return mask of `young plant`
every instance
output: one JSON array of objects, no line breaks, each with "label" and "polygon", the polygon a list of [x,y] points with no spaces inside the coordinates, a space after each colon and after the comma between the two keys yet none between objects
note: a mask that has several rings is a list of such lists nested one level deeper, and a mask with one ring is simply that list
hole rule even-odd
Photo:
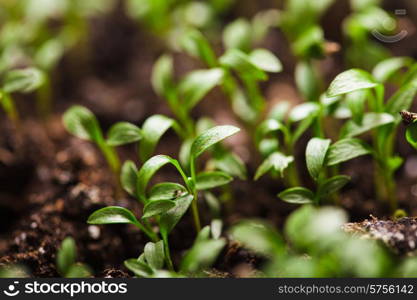
[{"label": "young plant", "polygon": [[188,73],[179,83],[175,83],[174,76],[173,61],[171,56],[167,55],[162,55],[157,61],[154,66],[152,76],[152,85],[157,94],[165,98],[172,112],[175,116],[180,126],[183,139],[194,138],[196,133],[195,128],[195,124],[190,114],[192,109],[216,86],[223,80],[224,73],[222,69],[218,68],[214,68],[206,70],[198,70]]},{"label": "young plant", "polygon": [[[282,69],[282,65],[278,58],[268,50],[262,48],[251,50],[253,44],[259,37],[256,24],[262,24],[260,32],[265,32],[269,25],[267,21],[261,22],[261,21],[250,23],[242,19],[240,19],[227,26],[223,33],[223,40],[226,48],[225,53],[218,58],[210,44],[203,34],[196,30],[190,30],[185,33],[181,41],[183,50],[190,55],[200,60],[210,68],[221,68],[224,73],[223,79],[221,85],[224,92],[231,102],[232,107],[237,116],[247,123],[252,125],[257,123],[262,115],[265,107],[265,101],[259,86],[259,82],[269,79],[267,73],[279,73]],[[238,83],[241,82],[242,86]]]},{"label": "young plant", "polygon": [[77,250],[75,242],[72,237],[66,237],[63,241],[57,253],[56,262],[57,269],[59,274],[63,277],[68,278],[83,278],[90,277],[92,273],[90,269],[87,265],[77,262]]},{"label": "young plant", "polygon": [[81,106],[73,106],[63,115],[63,121],[66,128],[70,133],[82,139],[91,141],[97,145],[105,158],[118,183],[119,181],[121,165],[120,160],[114,147],[134,143],[138,143],[138,152],[140,160],[144,162],[152,156],[161,137],[165,134],[168,129],[173,128],[176,132],[180,132],[178,125],[173,119],[160,115],[154,115],[146,119],[141,128],[129,122],[119,122],[113,125],[107,132],[107,138],[105,138],[103,133],[96,118],[92,112],[86,108]]},{"label": "young plant", "polygon": [[[198,172],[197,165],[197,159],[207,150],[224,139],[237,133],[239,129],[233,126],[224,125],[211,128],[200,135],[192,142],[189,159],[190,170],[188,175],[177,160],[165,155],[157,155],[146,161],[138,171],[133,162],[129,161],[124,163],[121,174],[122,187],[130,194],[136,197],[143,206],[142,222],[136,218],[133,213],[123,207],[105,207],[93,213],[88,220],[88,224],[102,224],[125,223],[133,224],[145,233],[155,244],[162,237],[166,263],[170,270],[174,270],[169,250],[168,237],[170,233],[191,205],[196,232],[200,232],[201,228],[198,207],[198,192],[207,190],[224,185],[232,181],[232,177],[225,172],[217,171],[206,171]],[[157,171],[165,165],[173,165],[182,179],[184,185],[170,182],[165,182],[154,185],[148,193],[148,184]],[[149,222],[153,218],[159,226],[159,235],[152,230]]]},{"label": "young plant", "polygon": [[324,32],[320,24],[320,19],[322,16],[335,1],[333,0],[326,0],[314,2],[306,0],[289,0],[285,2],[285,7],[281,14],[279,24],[288,40],[291,46],[292,52],[298,59],[295,71],[295,79],[297,87],[303,98],[309,101],[318,101],[323,90],[323,80],[316,62],[332,52],[337,51],[339,47],[336,43],[332,43],[325,40],[324,36]]},{"label": "young plant", "polygon": [[205,226],[198,234],[193,246],[187,251],[180,264],[180,268],[178,272],[164,269],[165,263],[164,241],[160,241],[156,243],[150,242],[145,245],[144,251],[139,257],[126,260],[123,264],[138,277],[147,278],[175,277],[190,276],[194,277],[203,275],[203,271],[212,265],[226,244],[225,239],[220,237],[222,224],[221,220],[213,220],[210,226]]},{"label": "young plant", "polygon": [[375,36],[380,40],[389,42],[393,35],[396,25],[395,19],[387,12],[381,8],[381,0],[362,1],[360,0],[351,0],[352,14],[345,19],[343,26],[344,33],[348,41],[348,46],[345,53],[345,59],[350,66],[362,68],[369,70],[373,68],[377,63],[390,57],[390,54],[386,47],[383,46],[375,40]]},{"label": "young plant", "polygon": [[[351,69],[340,74],[332,81],[326,95],[335,99],[335,102],[348,108],[348,112],[352,118],[343,127],[340,134],[341,138],[354,138],[370,131],[373,131],[373,149],[372,154],[376,162],[375,177],[378,198],[388,201],[393,213],[397,207],[396,191],[394,173],[402,165],[402,158],[394,154],[394,141],[397,129],[401,119],[398,113],[409,108],[417,92],[416,64],[412,65],[403,75],[400,71],[409,64],[407,59],[395,60],[391,59],[382,62],[376,66],[373,72],[374,76],[365,71],[358,69]],[[384,83],[395,74],[399,79],[401,87],[386,101]],[[369,112],[365,112],[368,105]]]},{"label": "young plant", "polygon": [[358,139],[349,138],[340,140],[331,145],[331,139],[313,138],[307,143],[306,154],[306,162],[308,171],[311,177],[316,183],[317,187],[315,192],[303,187],[293,187],[285,190],[277,196],[287,203],[300,204],[313,204],[317,205],[322,204],[324,200],[341,189],[349,182],[350,178],[344,175],[334,175],[328,178],[326,167],[331,167],[354,158],[371,153],[371,148]]},{"label": "young plant", "polygon": [[36,90],[40,88],[45,82],[45,77],[43,72],[37,69],[33,68],[27,68],[23,69],[17,69],[6,72],[5,76],[3,78],[2,83],[0,89],[0,104],[6,113],[9,119],[19,128],[19,114],[12,96],[15,93],[22,93],[26,94],[31,93]]},{"label": "young plant", "polygon": [[[312,128],[314,135],[320,137],[325,136],[321,126],[322,119],[325,106],[320,103],[312,102],[304,103],[296,106],[289,111],[290,104],[287,102],[281,102],[273,108],[266,119],[258,125],[255,131],[255,144],[257,149],[264,159],[263,163],[258,168],[255,175],[255,181],[272,169],[272,173],[284,178],[288,186],[297,186],[301,184],[294,160],[295,148],[297,142],[309,128]],[[284,177],[284,173],[288,168],[288,174]]]}]

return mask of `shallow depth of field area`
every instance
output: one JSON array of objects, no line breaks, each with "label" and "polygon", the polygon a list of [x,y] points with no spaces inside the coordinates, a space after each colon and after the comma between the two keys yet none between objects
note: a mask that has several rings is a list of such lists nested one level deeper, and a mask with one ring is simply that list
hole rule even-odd
[{"label": "shallow depth of field area", "polygon": [[417,277],[417,268],[417,6],[414,0],[261,0],[0,0],[0,277],[219,277]]}]

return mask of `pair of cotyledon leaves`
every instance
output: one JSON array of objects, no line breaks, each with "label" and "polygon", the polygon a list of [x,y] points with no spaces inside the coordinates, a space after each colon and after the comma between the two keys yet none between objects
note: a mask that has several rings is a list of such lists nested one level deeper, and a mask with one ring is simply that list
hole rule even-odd
[{"label": "pair of cotyledon leaves", "polygon": [[[143,218],[149,218],[158,215],[160,215],[159,224],[162,235],[168,235],[169,233],[186,211],[193,200],[193,196],[188,193],[189,191],[182,185],[174,183],[161,183],[154,186],[148,195],[146,195],[146,189],[149,182],[153,176],[159,169],[168,164],[173,165],[181,174],[184,180],[189,181],[177,160],[165,155],[157,155],[146,161],[139,171],[132,161],[124,164],[121,177],[122,184],[126,191],[137,196],[145,204]],[[230,136],[238,132],[240,130],[233,126],[225,125],[214,127],[206,131],[196,138],[191,147],[191,159],[195,159],[213,145]],[[97,211],[90,216],[88,222],[92,224],[127,223],[133,224],[140,228],[142,226],[131,211],[121,207],[108,207]],[[209,189],[226,184],[232,180],[232,177],[225,173],[218,171],[212,172],[203,172],[197,175],[195,186],[197,190]],[[190,182],[186,182],[187,187]]]}]

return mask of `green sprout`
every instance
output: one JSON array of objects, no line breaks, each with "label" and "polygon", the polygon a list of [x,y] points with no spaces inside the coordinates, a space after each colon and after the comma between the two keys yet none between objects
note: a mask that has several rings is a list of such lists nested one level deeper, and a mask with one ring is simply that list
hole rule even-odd
[{"label": "green sprout", "polygon": [[378,33],[387,35],[391,35],[395,27],[395,19],[387,12],[381,8],[381,0],[364,1],[358,0],[351,0],[352,14],[344,21],[343,28],[345,35],[348,40],[348,46],[346,49],[345,59],[350,66],[364,68],[369,70],[379,62],[390,57],[389,51],[379,43],[370,35],[373,33]]},{"label": "green sprout", "polygon": [[162,277],[166,278],[188,276],[197,276],[204,275],[203,271],[212,265],[226,244],[225,239],[220,237],[223,223],[219,220],[213,220],[210,226],[205,226],[198,234],[191,249],[187,251],[180,264],[179,272],[164,269],[165,261],[164,242],[160,241],[155,243],[150,242],[145,245],[144,251],[139,257],[126,260],[123,264],[138,277],[147,278],[158,278]]},{"label": "green sprout", "polygon": [[[376,163],[375,180],[377,195],[380,199],[387,200],[393,213],[397,208],[396,187],[394,177],[395,171],[401,166],[403,159],[394,153],[394,142],[397,129],[401,119],[398,113],[409,108],[417,92],[416,64],[410,65],[409,59],[389,59],[378,64],[373,71],[373,75],[363,70],[357,69],[352,69],[339,74],[330,85],[326,96],[333,98],[338,103],[345,106],[352,119],[346,122],[341,130],[340,138],[352,138],[360,136],[370,131],[373,133],[373,149],[372,154]],[[385,102],[385,84],[391,77],[397,77],[396,80],[400,82],[400,88]],[[407,65],[409,69],[405,72],[401,72]],[[366,113],[366,106],[370,111]]]},{"label": "green sprout", "polygon": [[87,265],[83,264],[77,262],[77,250],[75,242],[73,238],[68,237],[63,240],[59,249],[57,253],[56,260],[56,264],[58,272],[62,277],[69,278],[83,278],[90,277],[92,273],[90,269]]},{"label": "green sprout", "polygon": [[[189,157],[190,173],[185,171],[177,160],[166,155],[157,155],[146,161],[139,170],[132,161],[125,162],[121,171],[121,183],[126,192],[137,198],[140,203],[144,206],[141,221],[136,218],[132,212],[124,208],[115,206],[102,208],[91,215],[88,220],[88,224],[103,224],[124,223],[133,224],[146,234],[156,244],[160,239],[150,226],[149,219],[153,219],[157,222],[165,250],[165,258],[168,268],[173,271],[173,265],[169,249],[168,238],[170,233],[191,205],[195,229],[200,232],[201,226],[198,208],[198,192],[207,190],[227,184],[233,179],[228,173],[218,171],[206,171],[198,172],[197,165],[197,159],[207,150],[224,139],[237,133],[239,129],[233,126],[224,125],[211,128],[199,135],[192,143]],[[165,165],[172,165],[177,171],[183,181],[184,185],[170,182],[165,182],[154,185],[148,193],[148,185],[155,173]]]},{"label": "green sprout", "polygon": [[37,69],[33,68],[26,68],[24,69],[17,69],[6,72],[5,76],[3,78],[2,83],[0,87],[0,104],[6,113],[9,119],[18,127],[20,123],[19,120],[20,119],[18,110],[17,110],[15,102],[12,95],[15,93],[22,93],[26,94],[31,93],[39,88],[43,85],[45,81],[45,77],[43,72]]},{"label": "green sprout", "polygon": [[[69,56],[78,62],[86,58],[89,54],[88,33],[89,17],[108,11],[112,8],[115,1],[111,0],[92,0],[87,2],[82,0],[44,0],[40,6],[37,0],[24,0],[20,1],[7,1],[2,3],[2,19],[0,23],[1,30],[0,45],[0,72],[12,69],[27,63],[43,71],[42,78],[43,83],[37,90],[37,107],[39,115],[43,118],[48,117],[52,110],[52,96],[53,72],[63,56],[73,50],[77,51],[77,55],[73,57]],[[51,26],[51,20],[61,22],[56,22],[55,26]]]},{"label": "green sprout", "polygon": [[314,192],[304,187],[291,187],[279,193],[277,196],[287,203],[300,204],[313,204],[317,205],[322,204],[323,200],[335,193],[345,186],[349,182],[350,177],[343,175],[336,174],[331,177],[327,177],[327,167],[332,167],[357,157],[372,153],[371,148],[363,142],[358,139],[349,138],[340,140],[332,145],[330,139],[312,138],[307,145],[305,156],[308,171],[311,177],[317,183],[317,190]]},{"label": "green sprout", "polygon": [[259,36],[256,24],[263,24],[261,32],[265,32],[268,26],[266,22],[254,22],[250,24],[246,21],[242,19],[230,24],[223,33],[223,39],[225,44],[226,50],[220,57],[216,57],[214,50],[207,39],[198,30],[192,29],[188,30],[184,35],[182,39],[182,47],[187,54],[200,60],[210,68],[222,68],[224,75],[221,84],[222,89],[227,96],[236,115],[248,124],[252,125],[257,123],[261,117],[265,109],[265,100],[259,87],[259,83],[268,79],[267,73],[276,73],[281,72],[282,68],[281,62],[273,53],[266,49],[261,48],[255,49],[250,49]]},{"label": "green sprout", "polygon": [[309,101],[318,101],[323,88],[323,81],[319,69],[316,65],[316,61],[337,50],[338,46],[334,43],[327,42],[324,37],[324,32],[320,24],[320,19],[326,11],[335,1],[333,0],[325,0],[314,2],[306,0],[289,0],[285,2],[285,8],[281,13],[281,17],[279,20],[279,24],[290,43],[293,54],[297,57],[298,61],[295,71],[295,82],[303,98]]}]

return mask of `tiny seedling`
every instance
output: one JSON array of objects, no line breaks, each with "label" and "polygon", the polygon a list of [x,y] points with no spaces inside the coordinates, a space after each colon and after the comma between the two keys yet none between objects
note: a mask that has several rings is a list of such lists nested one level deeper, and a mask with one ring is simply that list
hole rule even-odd
[{"label": "tiny seedling", "polygon": [[225,239],[220,237],[222,224],[221,220],[213,220],[211,226],[205,226],[198,234],[193,246],[187,251],[180,264],[180,268],[178,272],[171,270],[164,270],[165,261],[164,242],[160,241],[156,243],[150,242],[145,245],[144,251],[137,259],[133,258],[125,261],[124,265],[138,277],[146,278],[169,277],[183,277],[181,276],[194,277],[204,275],[204,271],[214,263],[226,243]]},{"label": "tiny seedling", "polygon": [[[225,54],[217,58],[212,47],[203,34],[196,30],[189,30],[185,32],[182,41],[182,48],[190,55],[200,60],[210,68],[220,68],[223,72],[223,79],[221,83],[221,87],[231,102],[232,108],[236,115],[248,124],[256,124],[259,120],[265,107],[265,102],[259,86],[259,82],[269,79],[267,73],[279,73],[282,69],[282,65],[278,58],[270,51],[262,48],[251,50],[249,49],[253,42],[258,37],[256,32],[247,21],[241,20],[237,20],[231,24],[225,30],[223,34],[223,38],[226,48]],[[255,27],[256,22],[251,25]],[[242,82],[242,87],[238,83]]]},{"label": "tiny seedling", "polygon": [[[191,145],[189,159],[190,170],[188,175],[177,160],[165,155],[157,155],[146,161],[138,171],[133,161],[124,162],[121,173],[121,182],[124,189],[130,194],[136,197],[144,206],[141,221],[139,221],[131,211],[121,207],[105,207],[93,213],[88,220],[88,224],[105,224],[124,223],[133,224],[141,230],[156,244],[159,240],[159,236],[151,229],[149,220],[153,219],[157,222],[165,251],[165,258],[168,268],[173,271],[173,266],[169,250],[168,236],[191,205],[196,232],[200,232],[201,228],[198,207],[198,192],[207,190],[224,185],[232,181],[232,177],[227,173],[219,171],[207,171],[197,172],[197,158],[210,148],[226,138],[237,133],[239,129],[233,126],[225,125],[211,128],[204,132],[196,138]],[[183,181],[184,185],[170,182],[157,183],[148,191],[147,187],[150,181],[157,171],[165,165],[173,165]]]},{"label": "tiny seedling", "polygon": [[36,90],[40,88],[45,82],[45,76],[43,72],[35,68],[26,68],[24,69],[17,69],[6,72],[0,87],[0,104],[6,113],[9,119],[14,122],[17,127],[19,126],[19,114],[12,96],[12,94],[17,93],[25,93],[23,94],[31,93]]},{"label": "tiny seedling", "polygon": [[[340,138],[351,138],[359,136],[369,131],[373,131],[373,149],[372,154],[376,162],[375,180],[378,197],[387,201],[393,212],[397,209],[397,203],[394,173],[402,165],[402,158],[394,154],[394,142],[397,129],[401,119],[398,113],[409,108],[417,92],[416,64],[413,64],[403,75],[401,72],[403,68],[409,66],[409,59],[395,60],[390,59],[380,63],[374,68],[373,75],[363,70],[357,69],[351,69],[340,74],[332,81],[326,95],[335,99],[335,103],[344,104],[352,118],[343,127],[340,134]],[[385,102],[384,96],[385,92],[384,83],[395,75],[399,78],[401,87]],[[366,112],[366,106],[369,107],[370,112]]]},{"label": "tiny seedling", "polygon": [[91,111],[84,107],[80,106],[73,106],[64,114],[63,119],[64,124],[67,130],[74,135],[82,139],[88,140],[94,143],[99,147],[116,178],[120,178],[120,169],[121,165],[120,160],[114,147],[139,142],[139,157],[142,161],[146,161],[153,153],[157,144],[164,133],[171,127],[179,133],[178,125],[173,119],[160,115],[154,115],[145,120],[142,129],[128,122],[119,122],[113,125],[108,131],[106,139],[104,136],[96,118]]},{"label": "tiny seedling", "polygon": [[92,273],[91,272],[90,268],[86,265],[77,262],[77,250],[75,242],[73,238],[67,236],[63,241],[57,253],[56,261],[56,265],[58,272],[62,277],[69,278],[83,278],[90,277]]},{"label": "tiny seedling", "polygon": [[330,139],[312,138],[307,145],[306,152],[306,160],[308,172],[317,185],[316,191],[314,192],[304,187],[293,187],[285,190],[277,196],[287,203],[300,204],[312,204],[319,205],[329,196],[335,193],[345,186],[351,179],[347,176],[338,174],[328,178],[326,174],[327,172],[326,167],[336,166],[341,163],[357,157],[371,153],[372,151],[369,146],[357,139],[350,138],[341,140],[331,145]]}]

